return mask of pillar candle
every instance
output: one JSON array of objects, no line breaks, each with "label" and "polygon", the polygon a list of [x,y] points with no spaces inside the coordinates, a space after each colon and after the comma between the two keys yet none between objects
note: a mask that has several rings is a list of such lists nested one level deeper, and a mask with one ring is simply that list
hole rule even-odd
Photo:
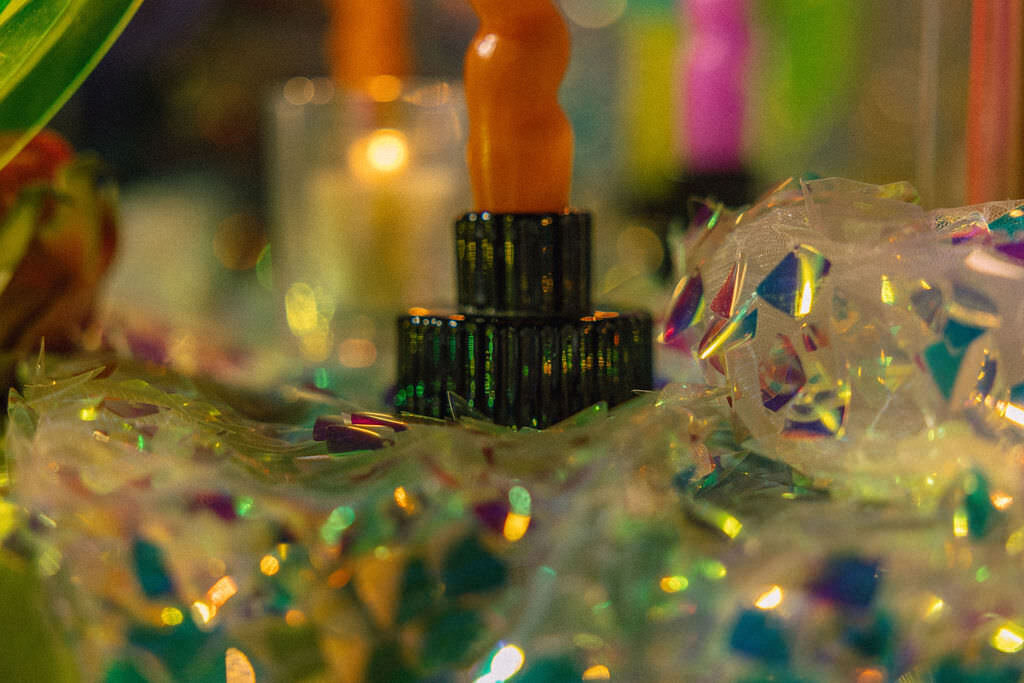
[{"label": "pillar candle", "polygon": [[396,97],[400,92],[399,80],[409,74],[410,55],[407,26],[408,8],[406,0],[328,0],[332,15],[327,47],[332,74],[336,82],[350,89],[367,93],[374,99],[387,101],[389,92]]}]

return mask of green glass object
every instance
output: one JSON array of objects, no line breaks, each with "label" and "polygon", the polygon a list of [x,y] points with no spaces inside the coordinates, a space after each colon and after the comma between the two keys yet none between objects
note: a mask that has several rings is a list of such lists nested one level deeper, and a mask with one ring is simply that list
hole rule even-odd
[{"label": "green glass object", "polygon": [[478,594],[501,588],[505,583],[507,576],[507,569],[504,563],[488,551],[475,536],[469,536],[453,546],[445,556],[441,572],[446,595],[453,598],[469,594]]},{"label": "green glass object", "polygon": [[989,225],[989,230],[1004,233],[1011,238],[1016,239],[1016,234],[1024,230],[1024,206],[1019,206],[992,221]]},{"label": "green glass object", "polygon": [[922,355],[925,363],[931,372],[933,379],[947,401],[951,396],[956,379],[964,357],[964,352],[960,351],[955,353],[951,352],[944,342],[938,342],[926,348]]},{"label": "green glass object", "polygon": [[0,64],[0,167],[4,166],[49,120],[75,91],[107,51],[140,5],[143,0],[0,0],[0,53],[5,57]]},{"label": "green glass object", "polygon": [[961,487],[964,495],[964,499],[962,504],[966,514],[969,534],[971,538],[976,540],[984,537],[998,519],[1000,512],[992,505],[987,480],[979,470],[973,470],[962,480]]},{"label": "green glass object", "polygon": [[422,663],[428,670],[454,665],[464,658],[484,631],[484,622],[475,611],[457,608],[452,608],[444,612],[430,622],[427,627],[421,657]]}]

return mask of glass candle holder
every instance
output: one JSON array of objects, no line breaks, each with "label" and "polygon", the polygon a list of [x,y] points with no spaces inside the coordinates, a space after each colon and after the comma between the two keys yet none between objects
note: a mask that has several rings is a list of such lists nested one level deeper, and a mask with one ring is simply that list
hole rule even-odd
[{"label": "glass candle holder", "polygon": [[[454,259],[448,228],[453,217],[470,202],[464,168],[465,118],[461,88],[447,82],[405,81],[382,75],[363,93],[340,91],[328,79],[292,78],[270,100],[269,164],[274,291],[280,296],[287,325],[307,362],[322,362],[336,355],[344,366],[346,351],[354,347],[339,325],[353,316],[390,317],[407,302],[426,299],[441,307],[454,303],[453,279]],[[368,341],[379,348],[392,347],[383,339]],[[390,331],[391,325],[376,325],[376,329]]]}]

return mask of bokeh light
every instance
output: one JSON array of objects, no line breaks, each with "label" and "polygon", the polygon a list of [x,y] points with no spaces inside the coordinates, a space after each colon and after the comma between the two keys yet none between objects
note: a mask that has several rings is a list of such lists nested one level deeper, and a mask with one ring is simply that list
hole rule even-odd
[{"label": "bokeh light", "polygon": [[627,7],[627,0],[561,0],[560,4],[567,18],[573,23],[583,28],[592,29],[604,28],[614,23],[622,17]]}]

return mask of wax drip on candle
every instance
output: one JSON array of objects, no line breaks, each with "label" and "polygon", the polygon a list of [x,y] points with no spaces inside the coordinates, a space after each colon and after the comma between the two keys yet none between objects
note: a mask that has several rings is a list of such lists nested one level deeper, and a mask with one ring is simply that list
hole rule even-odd
[{"label": "wax drip on candle", "polygon": [[744,80],[749,42],[745,0],[680,0],[680,15],[689,29],[690,41],[682,66],[680,101],[678,109],[677,134],[681,139],[680,149],[689,167],[698,172],[735,170],[742,167],[742,137],[745,102]]},{"label": "wax drip on candle", "polygon": [[401,92],[401,79],[409,74],[410,57],[407,36],[408,0],[327,0],[332,12],[332,18],[327,47],[333,78],[339,84],[351,90],[362,92],[375,100],[384,102],[394,100]]},{"label": "wax drip on candle", "polygon": [[567,206],[572,169],[573,135],[569,122],[558,102],[558,90],[569,61],[569,35],[562,17],[550,0],[471,0],[481,25],[467,53],[465,64],[465,85],[470,123],[468,161],[477,211],[528,213],[560,211]]}]

